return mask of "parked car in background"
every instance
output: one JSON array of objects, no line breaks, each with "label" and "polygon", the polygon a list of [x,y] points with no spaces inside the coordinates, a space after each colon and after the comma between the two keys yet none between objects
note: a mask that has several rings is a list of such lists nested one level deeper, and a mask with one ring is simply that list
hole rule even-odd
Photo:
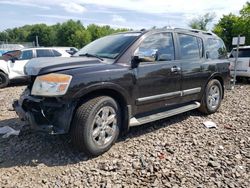
[{"label": "parked car in background", "polygon": [[[243,46],[239,48],[238,60],[236,68],[236,77],[244,77],[250,80],[250,46]],[[229,59],[231,63],[230,69],[231,73],[231,76],[235,75],[234,74],[235,59],[236,53],[236,48],[234,48],[231,52],[229,56]]]},{"label": "parked car in background", "polygon": [[78,52],[78,49],[74,47],[53,47],[54,49],[63,50],[70,54],[71,55],[73,55]]},{"label": "parked car in background", "polygon": [[7,52],[4,50],[0,50],[0,56],[3,56],[1,55]]},{"label": "parked car in background", "polygon": [[224,89],[229,85],[230,79],[229,63],[225,46],[222,40],[212,33],[204,31],[177,29],[158,30],[118,33],[98,39],[87,45],[70,58],[58,58],[54,59],[48,58],[33,59],[25,66],[25,71],[30,78],[28,86],[18,101],[14,102],[13,106],[20,118],[36,130],[43,131],[53,134],[63,134],[70,133],[74,145],[80,150],[90,155],[100,155],[109,149],[116,141],[120,133],[125,133],[129,128],[168,117],[198,108],[206,114],[212,114],[218,110],[224,95]]},{"label": "parked car in background", "polygon": [[[24,72],[24,67],[30,59],[44,57],[69,57],[72,55],[64,50],[66,49],[60,48],[59,48],[39,47],[41,48],[29,48],[20,50],[20,53],[21,52],[19,57],[14,59],[10,57],[10,60],[0,60],[0,88],[6,87],[9,83],[10,81],[14,82],[16,80],[25,79],[27,78]],[[6,52],[5,55],[10,56],[11,56],[11,52]]]}]

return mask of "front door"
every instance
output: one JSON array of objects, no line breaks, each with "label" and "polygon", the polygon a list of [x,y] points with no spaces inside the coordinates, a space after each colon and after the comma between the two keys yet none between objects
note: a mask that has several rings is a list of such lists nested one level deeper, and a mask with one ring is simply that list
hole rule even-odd
[{"label": "front door", "polygon": [[137,113],[159,109],[167,107],[172,105],[177,104],[181,96],[181,78],[180,63],[175,60],[175,50],[173,37],[172,33],[168,32],[159,33],[153,34],[145,38],[139,46],[135,53],[143,56],[154,57],[152,58],[145,58],[145,61],[139,63],[138,68],[134,69],[136,77],[136,86],[137,92],[136,97]]},{"label": "front door", "polygon": [[8,65],[10,73],[9,76],[10,79],[21,77],[25,76],[24,69],[25,66],[28,61],[33,58],[33,51],[31,50],[26,50],[22,51],[20,58],[14,62],[10,61],[8,61]]}]

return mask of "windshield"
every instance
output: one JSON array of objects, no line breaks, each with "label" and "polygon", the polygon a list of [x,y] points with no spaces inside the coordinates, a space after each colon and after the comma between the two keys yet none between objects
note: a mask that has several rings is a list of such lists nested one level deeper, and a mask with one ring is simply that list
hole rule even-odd
[{"label": "windshield", "polygon": [[123,52],[138,36],[142,33],[124,33],[120,34],[117,34],[104,37],[96,40],[87,45],[77,52],[74,56],[79,56],[89,54],[98,56],[102,58],[107,58],[114,59],[119,56],[121,52]]}]

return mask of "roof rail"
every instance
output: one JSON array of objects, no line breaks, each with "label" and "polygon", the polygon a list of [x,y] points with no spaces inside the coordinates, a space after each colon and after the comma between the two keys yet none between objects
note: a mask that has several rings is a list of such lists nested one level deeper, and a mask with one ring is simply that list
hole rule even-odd
[{"label": "roof rail", "polygon": [[195,29],[190,29],[178,28],[174,28],[174,30],[179,30],[188,31],[196,33],[205,34],[206,35],[217,36],[217,35],[210,31],[207,31]]}]

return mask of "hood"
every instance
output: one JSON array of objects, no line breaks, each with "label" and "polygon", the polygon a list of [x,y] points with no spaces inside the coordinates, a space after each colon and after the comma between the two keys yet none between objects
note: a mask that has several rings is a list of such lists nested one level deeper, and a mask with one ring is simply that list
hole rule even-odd
[{"label": "hood", "polygon": [[103,63],[99,60],[95,58],[83,57],[52,57],[47,58],[35,58],[30,60],[25,66],[24,70],[25,74],[30,76],[35,75],[43,74],[53,72],[70,69],[80,68],[84,67],[93,66],[103,65],[105,63]]}]

